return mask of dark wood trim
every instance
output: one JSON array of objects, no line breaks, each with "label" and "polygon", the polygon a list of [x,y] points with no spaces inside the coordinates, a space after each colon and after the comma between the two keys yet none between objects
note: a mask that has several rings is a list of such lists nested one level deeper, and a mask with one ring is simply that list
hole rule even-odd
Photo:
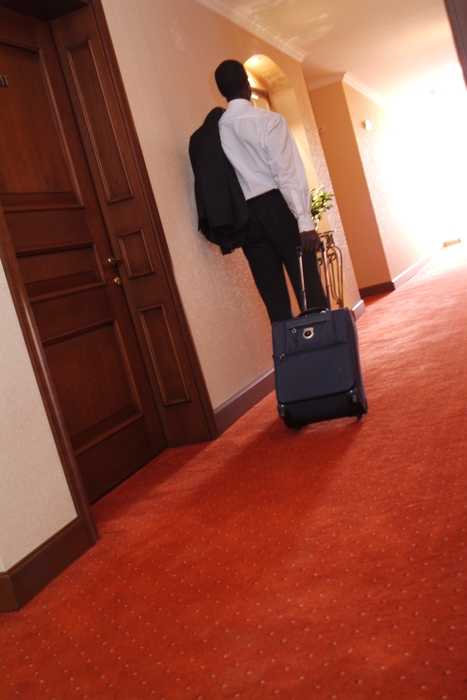
[{"label": "dark wood trim", "polygon": [[17,601],[15,595],[8,573],[4,572],[0,572],[0,612],[6,612],[20,609]]},{"label": "dark wood trim", "polygon": [[225,402],[214,411],[217,428],[220,434],[226,430],[260,401],[273,391],[275,387],[274,369],[272,368],[252,383]]},{"label": "dark wood trim", "polygon": [[163,230],[150,180],[126,93],[101,0],[89,0],[94,14],[122,115],[124,121],[145,199],[147,208],[157,235],[156,239],[177,316],[182,332],[187,353],[191,360],[191,367],[203,410],[208,433],[213,440],[219,434],[216,420],[190,328],[187,321],[176,281],[170,254]]},{"label": "dark wood trim", "polygon": [[467,86],[467,5],[465,0],[445,0],[445,4],[457,50],[463,71],[465,82]]},{"label": "dark wood trim", "polygon": [[58,452],[77,513],[85,525],[88,536],[88,546],[92,546],[98,539],[98,534],[87,496],[55,390],[38,331],[19,268],[6,221],[0,205],[0,254],[9,288],[26,345]]},{"label": "dark wood trim", "polygon": [[357,304],[353,306],[351,310],[354,318],[356,322],[365,312],[366,308],[363,299],[360,299],[357,303]]},{"label": "dark wood trim", "polygon": [[66,526],[43,544],[6,572],[0,574],[0,612],[18,610],[27,603],[89,548],[89,539],[86,526],[82,518],[77,518]]},{"label": "dark wood trim", "polygon": [[391,282],[385,282],[380,284],[374,285],[359,289],[359,292],[362,299],[369,297],[394,291],[396,286]]},{"label": "dark wood trim", "polygon": [[0,5],[26,15],[32,16],[38,19],[49,21],[69,13],[73,11],[89,5],[89,0],[0,0]]}]

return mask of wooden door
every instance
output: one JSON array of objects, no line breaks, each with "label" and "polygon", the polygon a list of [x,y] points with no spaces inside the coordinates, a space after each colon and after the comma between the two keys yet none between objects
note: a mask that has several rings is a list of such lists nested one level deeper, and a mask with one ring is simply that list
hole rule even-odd
[{"label": "wooden door", "polygon": [[[109,215],[103,211],[77,125],[49,23],[0,7],[0,74],[7,77],[0,93],[0,121],[3,136],[0,140],[0,200],[60,405],[90,501],[92,502],[144,464],[168,445],[167,433],[174,432],[170,417],[162,419],[144,357],[150,354],[152,363],[162,374],[178,360],[177,343],[162,302],[138,309],[147,348],[141,349],[127,282],[157,276],[157,262],[148,250],[147,228],[127,215],[119,238],[110,241],[107,226]],[[111,160],[99,163],[108,208],[133,197],[134,187],[108,122],[110,112],[96,110],[91,116],[95,149]],[[184,386],[161,400],[169,405],[177,402],[184,390],[184,402],[191,403],[182,369],[178,370]],[[160,333],[169,332],[172,354]],[[111,258],[122,258],[124,264],[109,264]],[[167,380],[168,392],[178,387]],[[155,337],[162,337],[159,350]]]},{"label": "wooden door", "polygon": [[116,269],[123,282],[124,291],[168,444],[173,447],[213,438],[212,409],[206,394],[202,401],[200,376],[192,370],[197,362],[193,346],[188,344],[188,328],[182,324],[173,289],[168,283],[165,270],[171,261],[163,261],[161,225],[148,203],[148,189],[143,187],[141,168],[128,132],[128,115],[123,114],[121,100],[104,49],[93,9],[89,6],[56,19],[51,24],[63,72],[71,99],[114,255]]}]

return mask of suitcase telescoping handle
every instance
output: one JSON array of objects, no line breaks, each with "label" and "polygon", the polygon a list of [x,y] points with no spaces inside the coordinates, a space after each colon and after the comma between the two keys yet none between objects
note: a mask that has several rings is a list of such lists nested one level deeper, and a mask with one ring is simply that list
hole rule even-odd
[{"label": "suitcase telescoping handle", "polygon": [[325,283],[325,293],[327,301],[328,307],[331,310],[331,301],[330,282],[328,264],[327,252],[325,243],[322,239],[320,242],[320,249],[322,257],[324,273]]},{"label": "suitcase telescoping handle", "polygon": [[[329,277],[328,264],[325,243],[321,239],[320,244],[320,248],[323,264],[325,283],[325,294],[327,301],[327,308],[331,309],[330,281]],[[303,263],[303,254],[300,246],[296,248],[299,261],[301,291],[302,313],[308,310],[305,286]]]},{"label": "suitcase telescoping handle", "polygon": [[303,263],[303,256],[301,246],[297,246],[296,250],[299,262],[300,279],[301,291],[301,311],[303,312],[307,310],[307,302],[305,285]]}]

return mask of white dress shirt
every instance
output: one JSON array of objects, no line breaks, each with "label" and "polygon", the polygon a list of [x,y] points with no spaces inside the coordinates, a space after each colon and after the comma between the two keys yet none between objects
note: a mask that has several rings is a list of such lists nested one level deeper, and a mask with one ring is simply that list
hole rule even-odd
[{"label": "white dress shirt", "polygon": [[220,139],[224,152],[234,168],[244,195],[247,200],[274,189],[279,189],[290,209],[296,217],[300,232],[316,229],[310,211],[310,192],[305,170],[296,146],[285,119],[280,114],[255,107],[246,99],[236,99],[230,101],[219,122]]}]

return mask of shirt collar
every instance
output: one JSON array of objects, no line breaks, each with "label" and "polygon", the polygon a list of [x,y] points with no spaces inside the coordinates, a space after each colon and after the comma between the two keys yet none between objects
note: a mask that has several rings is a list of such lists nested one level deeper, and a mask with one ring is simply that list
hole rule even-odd
[{"label": "shirt collar", "polygon": [[235,111],[239,111],[246,108],[254,108],[250,101],[243,98],[238,98],[232,100],[228,102],[227,109],[226,111],[230,113]]}]

